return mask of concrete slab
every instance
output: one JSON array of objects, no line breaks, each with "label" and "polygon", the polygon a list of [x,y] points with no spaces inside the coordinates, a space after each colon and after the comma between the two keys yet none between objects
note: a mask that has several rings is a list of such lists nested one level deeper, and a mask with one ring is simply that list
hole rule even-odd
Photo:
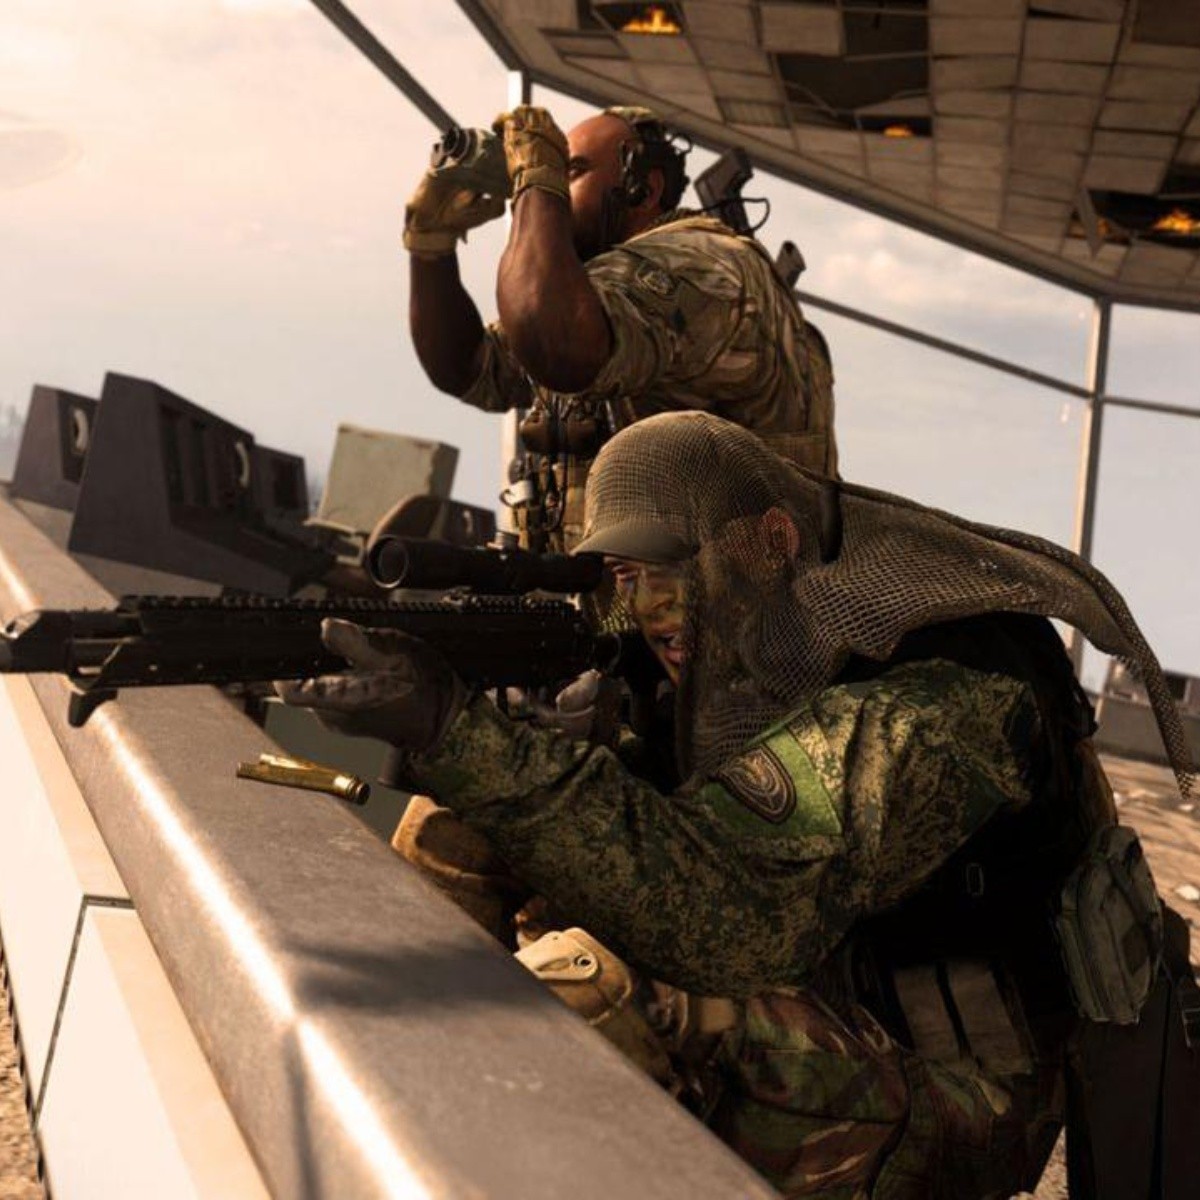
[{"label": "concrete slab", "polygon": [[50,1166],[50,1184],[56,1198],[86,1197],[98,1200],[191,1200],[266,1200],[267,1191],[136,915],[132,911],[90,909],[84,926],[38,1131]]},{"label": "concrete slab", "polygon": [[84,903],[89,898],[128,904],[128,894],[83,800],[27,678],[9,675],[0,681],[0,755],[5,765],[5,785],[0,791],[0,927],[30,1088],[35,1101],[40,1091]]}]

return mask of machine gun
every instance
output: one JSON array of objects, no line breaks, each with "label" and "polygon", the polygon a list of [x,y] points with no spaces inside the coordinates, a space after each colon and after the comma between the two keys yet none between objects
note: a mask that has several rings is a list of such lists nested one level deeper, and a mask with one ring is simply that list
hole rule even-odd
[{"label": "machine gun", "polygon": [[341,598],[318,601],[235,595],[216,598],[129,596],[107,610],[39,610],[15,619],[0,635],[0,673],[60,673],[75,685],[67,716],[72,727],[81,727],[99,704],[115,697],[120,688],[196,684],[229,685],[302,678],[344,671],[347,663],[322,645],[319,626],[326,617],[399,630],[435,645],[466,684],[477,687],[551,687],[593,668],[625,676],[636,689],[652,676],[652,657],[639,639],[595,633],[578,610],[565,600],[535,596],[530,592],[587,592],[599,586],[604,568],[597,557],[536,556],[527,552],[463,548],[399,538],[383,538],[373,549],[372,570],[383,587],[452,590],[435,600]]}]

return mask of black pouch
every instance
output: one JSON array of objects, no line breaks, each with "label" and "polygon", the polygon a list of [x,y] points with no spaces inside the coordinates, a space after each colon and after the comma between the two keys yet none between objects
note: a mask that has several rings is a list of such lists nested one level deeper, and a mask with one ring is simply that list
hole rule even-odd
[{"label": "black pouch", "polygon": [[1071,1054],[1068,1073],[1067,1160],[1071,1200],[1193,1200],[1200,1180],[1200,994],[1188,958],[1188,927],[1171,909],[1164,907],[1165,955],[1137,1024],[1082,1022]]}]

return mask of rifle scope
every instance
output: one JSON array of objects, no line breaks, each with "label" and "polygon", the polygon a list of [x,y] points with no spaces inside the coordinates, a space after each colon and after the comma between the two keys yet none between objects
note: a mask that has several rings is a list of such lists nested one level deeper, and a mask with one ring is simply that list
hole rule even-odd
[{"label": "rifle scope", "polygon": [[438,589],[466,588],[481,595],[504,595],[540,591],[568,594],[594,591],[603,579],[603,559],[597,555],[539,555],[527,551],[460,547],[439,541],[383,536],[368,549],[365,565],[373,580],[383,588]]}]

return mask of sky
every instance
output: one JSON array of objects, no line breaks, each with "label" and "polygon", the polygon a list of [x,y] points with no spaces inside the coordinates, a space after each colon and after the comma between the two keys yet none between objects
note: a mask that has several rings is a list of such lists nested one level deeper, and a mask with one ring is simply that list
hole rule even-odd
[{"label": "sky", "polygon": [[[339,421],[442,440],[461,449],[455,494],[492,507],[500,487],[499,421],[437,393],[420,373],[406,329],[407,265],[400,245],[401,211],[426,164],[437,131],[304,0],[6,0],[0,8],[0,403],[24,407],[35,382],[98,396],[106,370],[148,378],[250,430],[260,442],[306,456],[310,477],[324,477]],[[829,338],[834,358],[843,475],[982,520],[1024,528],[1070,545],[1073,530],[1083,406],[1056,393],[812,309],[808,314]],[[773,202],[762,237],[771,249],[790,237],[807,257],[802,289],[1077,383],[1084,380],[1091,315],[1088,299],[761,173],[745,189]],[[1121,587],[1166,667],[1200,674],[1200,557],[1195,554],[1200,421],[1107,410],[1094,560]],[[353,0],[354,12],[461,123],[485,126],[506,104],[506,70],[452,0]],[[1114,319],[1111,393],[1200,407],[1200,317],[1120,308]],[[464,279],[486,319],[494,314],[494,274],[506,230],[497,222],[473,233],[460,254]],[[535,94],[567,129],[591,110],[539,88]],[[696,150],[689,170],[694,177],[712,158]]]}]

